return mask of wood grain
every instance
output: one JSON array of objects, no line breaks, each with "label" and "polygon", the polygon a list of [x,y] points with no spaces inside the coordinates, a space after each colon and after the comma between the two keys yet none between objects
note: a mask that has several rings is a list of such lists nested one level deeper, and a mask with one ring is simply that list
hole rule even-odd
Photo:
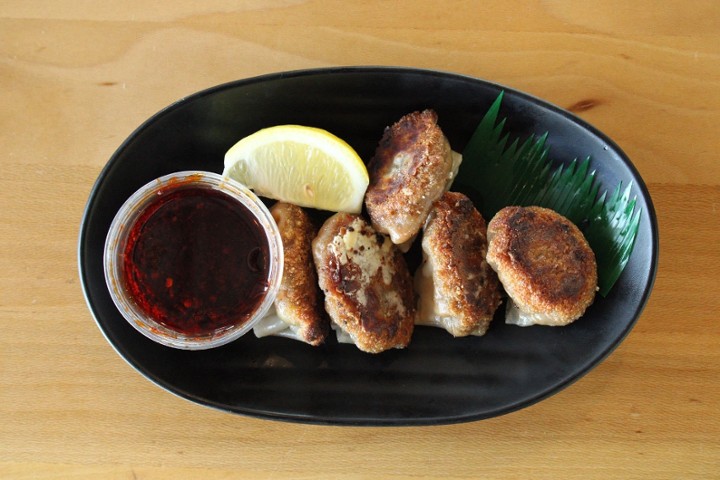
[{"label": "wood grain", "polygon": [[[720,331],[718,327],[720,256],[720,163],[717,158],[720,118],[720,11],[715,1],[613,1],[589,2],[516,0],[501,2],[348,2],[274,1],[80,2],[48,1],[5,1],[0,6],[0,142],[3,169],[0,216],[0,478],[463,478],[606,479],[610,478],[695,479],[720,478]],[[164,392],[137,374],[112,350],[94,324],[79,285],[76,256],[79,222],[93,182],[112,152],[146,118],[185,95],[223,82],[270,72],[323,66],[368,64],[425,67],[472,75],[523,90],[574,112],[609,135],[625,150],[647,181],[660,221],[660,267],[652,298],[632,334],[603,364],[568,389],[525,410],[486,421],[438,427],[404,428],[361,428],[306,426],[232,416],[194,405]]]}]

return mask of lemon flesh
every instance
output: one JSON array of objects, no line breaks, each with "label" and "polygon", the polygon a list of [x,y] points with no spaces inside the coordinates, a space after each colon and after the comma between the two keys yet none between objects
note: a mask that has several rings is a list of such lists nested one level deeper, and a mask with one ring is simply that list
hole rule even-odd
[{"label": "lemon flesh", "polygon": [[258,195],[295,204],[299,206],[339,212],[357,213],[361,211],[364,197],[369,181],[367,169],[355,150],[343,140],[323,129],[297,125],[281,125],[260,130],[242,139],[225,153],[223,176],[236,180],[254,191]]}]

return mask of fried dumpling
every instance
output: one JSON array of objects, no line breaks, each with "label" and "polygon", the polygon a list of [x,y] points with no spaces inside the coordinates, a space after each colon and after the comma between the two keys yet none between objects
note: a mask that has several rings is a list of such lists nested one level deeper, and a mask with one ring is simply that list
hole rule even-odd
[{"label": "fried dumpling", "polygon": [[373,157],[368,164],[370,182],[364,199],[373,227],[378,231],[389,235],[392,241],[406,251],[425,221],[433,202],[448,190],[457,173],[461,160],[461,155],[453,152],[447,139],[437,123],[437,115],[432,109],[408,114],[386,129]]},{"label": "fried dumpling", "polygon": [[393,348],[404,348],[410,341],[414,326],[415,301],[411,278],[402,254],[386,235],[378,233],[361,216],[342,213],[338,213],[329,218],[321,228],[313,243],[313,253],[320,286],[325,295],[325,308],[332,321],[332,328],[338,331],[338,341],[354,343],[360,350],[371,353],[377,353]]},{"label": "fried dumpling", "polygon": [[522,326],[537,325],[563,326],[577,320],[593,302],[597,288],[597,268],[594,253],[582,233],[570,220],[550,209],[539,207],[506,207],[497,213],[488,224],[488,262],[497,273],[500,281],[509,297],[505,322]]},{"label": "fried dumpling", "polygon": [[313,260],[311,243],[316,234],[317,230],[304,210],[295,205],[278,201],[270,210],[278,226],[283,245],[284,257],[283,278],[273,306],[266,316],[254,328],[254,332],[257,337],[275,335],[295,339],[316,346],[323,343],[329,332],[329,320],[323,311],[320,292],[318,287],[316,271]]},{"label": "fried dumpling", "polygon": [[456,337],[471,335],[484,335],[501,301],[501,289],[496,275],[485,259],[487,250],[486,224],[483,218],[466,196],[460,193],[448,192],[435,202],[424,226],[422,241],[423,261],[415,274],[415,287],[419,297],[416,324],[443,328]]}]

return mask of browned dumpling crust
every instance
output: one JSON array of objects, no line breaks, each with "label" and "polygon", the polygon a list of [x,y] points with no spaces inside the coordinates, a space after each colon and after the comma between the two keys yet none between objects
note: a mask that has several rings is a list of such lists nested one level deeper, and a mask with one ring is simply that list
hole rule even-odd
[{"label": "browned dumpling crust", "polygon": [[283,245],[284,261],[282,281],[274,303],[276,322],[283,321],[289,328],[270,333],[297,339],[316,346],[323,343],[330,330],[329,320],[322,307],[321,295],[318,285],[316,271],[312,255],[312,240],[316,237],[317,230],[304,210],[295,205],[278,201],[270,210],[278,226]]},{"label": "browned dumpling crust", "polygon": [[360,350],[371,353],[377,353],[393,348],[404,348],[410,341],[414,326],[415,301],[411,278],[402,254],[386,235],[378,233],[361,216],[342,213],[338,213],[329,218],[323,225],[313,243],[313,252],[320,286],[325,295],[325,308],[340,335],[345,333]]},{"label": "browned dumpling crust", "polygon": [[496,271],[503,286],[513,303],[508,311],[508,322],[524,326],[536,324],[556,326],[566,325],[578,319],[593,302],[597,288],[597,269],[595,256],[583,234],[571,221],[551,209],[539,207],[506,207],[495,215],[488,225],[489,246],[487,260]]},{"label": "browned dumpling crust", "polygon": [[460,158],[455,158],[447,139],[437,124],[437,115],[432,109],[408,114],[386,129],[373,157],[368,164],[370,182],[366,193],[365,202],[373,227],[378,231],[389,235],[395,244],[404,244],[413,239],[422,226],[434,201],[447,190],[457,170]]},{"label": "browned dumpling crust", "polygon": [[485,220],[465,195],[447,191],[434,205],[424,227],[422,240],[423,262],[415,275],[415,286],[419,295],[417,324],[443,328],[456,337],[485,334],[501,301],[501,291],[499,282],[495,273],[486,261],[487,245]]}]

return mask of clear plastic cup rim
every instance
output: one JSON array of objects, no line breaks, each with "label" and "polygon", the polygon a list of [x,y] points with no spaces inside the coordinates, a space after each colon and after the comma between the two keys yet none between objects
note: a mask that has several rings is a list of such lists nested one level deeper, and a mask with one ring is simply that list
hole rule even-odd
[{"label": "clear plastic cup rim", "polygon": [[[128,323],[145,336],[152,340],[169,347],[188,350],[201,350],[221,346],[239,338],[248,332],[265,316],[275,300],[282,279],[283,263],[283,247],[278,227],[267,207],[250,189],[235,181],[212,172],[198,171],[182,171],[163,176],[151,181],[140,188],[127,199],[115,215],[108,232],[104,248],[104,270],[106,283],[114,304]],[[268,287],[263,299],[250,318],[241,323],[233,325],[206,335],[196,336],[187,335],[169,328],[146,315],[137,305],[125,287],[122,271],[125,246],[128,234],[141,214],[157,197],[159,193],[182,188],[198,186],[220,191],[244,205],[263,227],[268,241]]]}]

